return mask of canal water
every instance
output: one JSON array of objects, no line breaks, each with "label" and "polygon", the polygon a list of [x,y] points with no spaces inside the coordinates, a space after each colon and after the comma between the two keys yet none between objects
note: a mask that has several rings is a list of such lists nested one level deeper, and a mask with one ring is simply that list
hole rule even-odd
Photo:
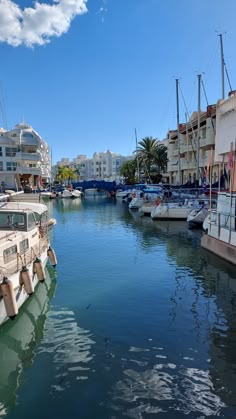
[{"label": "canal water", "polygon": [[0,417],[15,419],[57,419],[180,418],[187,416],[191,418],[236,418],[236,277],[234,268],[200,247],[201,231],[188,230],[185,222],[158,222],[129,211],[125,203],[92,197],[84,200],[61,200],[48,202],[51,212],[58,222],[52,234],[52,244],[57,254],[58,264],[56,271],[48,267],[46,283],[39,285],[35,294],[24,306],[16,320],[7,322],[0,330]]}]

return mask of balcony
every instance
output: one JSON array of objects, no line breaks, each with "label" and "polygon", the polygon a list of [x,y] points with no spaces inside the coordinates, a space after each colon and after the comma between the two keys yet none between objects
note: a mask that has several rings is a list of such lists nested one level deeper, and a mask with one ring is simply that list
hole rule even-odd
[{"label": "balcony", "polygon": [[16,173],[22,174],[39,175],[43,175],[43,171],[41,167],[32,167],[22,166],[18,166],[16,169]]},{"label": "balcony", "polygon": [[33,161],[35,162],[42,161],[42,157],[41,153],[37,152],[38,153],[31,153],[21,152],[17,152],[15,155],[15,159],[18,161]]}]

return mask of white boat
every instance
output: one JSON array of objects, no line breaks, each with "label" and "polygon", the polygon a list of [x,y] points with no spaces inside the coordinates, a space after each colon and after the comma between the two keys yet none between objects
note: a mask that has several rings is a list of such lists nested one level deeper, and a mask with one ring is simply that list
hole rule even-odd
[{"label": "white boat", "polygon": [[48,230],[48,223],[44,216],[47,215],[47,206],[43,204],[36,204],[24,202],[10,202],[0,207],[0,264],[1,268],[0,275],[0,326],[10,318],[12,319],[16,317],[20,308],[31,294],[33,294],[38,283],[45,281],[45,273],[44,269],[48,258],[53,266],[56,266],[56,257],[54,252],[50,245]]},{"label": "white boat", "polygon": [[189,214],[187,219],[187,223],[189,228],[201,228],[203,225],[204,219],[205,221],[207,214],[208,216],[208,208],[207,206],[203,206],[203,207],[199,209],[197,208],[192,210]]},{"label": "white boat", "polygon": [[71,192],[72,194],[72,198],[81,198],[83,196],[83,192],[80,190],[76,189],[72,189]]},{"label": "white boat", "polygon": [[202,247],[208,250],[235,265],[236,263],[236,216],[235,218],[236,210],[236,192],[230,192],[218,192],[217,209],[215,210],[209,210],[209,214],[204,222],[204,227],[207,233],[202,236],[201,243]]},{"label": "white boat", "polygon": [[136,189],[132,188],[134,189],[121,190],[117,190],[116,193],[116,198],[123,199],[125,199],[132,195],[132,193],[135,193],[136,191]]},{"label": "white boat", "polygon": [[10,210],[24,210],[28,209],[33,211],[37,223],[40,225],[42,224],[44,228],[45,228],[49,231],[53,227],[54,227],[56,223],[56,219],[54,218],[49,218],[48,215],[48,207],[45,205],[42,206],[38,203],[32,202],[16,201],[10,202],[0,203],[0,211],[1,209]]},{"label": "white boat", "polygon": [[144,192],[142,191],[132,192],[131,198],[132,198],[129,204],[129,209],[138,209],[143,205],[144,201]]},{"label": "white boat", "polygon": [[151,214],[151,218],[155,220],[187,220],[188,216],[192,210],[197,208],[199,209],[202,205],[201,201],[200,201],[196,199],[192,199],[190,200],[186,200],[182,203],[183,202],[161,202],[157,205],[156,205]]},{"label": "white boat", "polygon": [[74,189],[68,190],[70,189],[66,189],[62,191],[61,196],[63,198],[67,198],[71,199],[76,198],[81,198],[82,194],[82,192],[78,190]]},{"label": "white boat", "polygon": [[148,186],[148,187],[142,190],[138,190],[133,192],[131,195],[132,200],[130,201],[129,206],[130,209],[138,209],[147,203],[151,204],[152,208],[154,206],[157,199],[160,195],[162,192],[162,188],[160,187],[152,187]]},{"label": "white boat", "polygon": [[[193,209],[188,216],[187,221],[189,229],[190,228],[205,228],[203,224],[204,224],[205,221],[205,227],[207,222],[206,220],[209,215],[209,204],[210,204],[209,200],[204,200],[203,205],[198,208]],[[216,200],[212,200],[211,205],[212,209],[216,208],[217,202]]]},{"label": "white boat", "polygon": [[211,224],[217,225],[216,224],[216,217],[217,213],[216,210],[211,210],[209,208],[206,216],[203,222],[203,223],[202,227],[205,232],[208,232],[209,226]]},{"label": "white boat", "polygon": [[143,206],[142,204],[138,210],[141,214],[142,215],[147,216],[151,216],[152,211],[154,210],[156,206],[155,202],[150,201],[146,201],[146,203],[144,200]]}]

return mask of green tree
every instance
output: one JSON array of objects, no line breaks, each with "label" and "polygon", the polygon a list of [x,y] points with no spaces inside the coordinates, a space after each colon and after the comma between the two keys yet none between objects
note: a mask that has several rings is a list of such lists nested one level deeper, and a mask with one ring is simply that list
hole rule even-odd
[{"label": "green tree", "polygon": [[135,184],[136,182],[136,174],[137,164],[136,159],[132,159],[134,160],[128,160],[124,162],[123,163],[120,169],[120,175],[124,177],[126,185],[127,184]]},{"label": "green tree", "polygon": [[145,178],[149,180],[149,182],[159,182],[161,179],[161,171],[165,171],[167,166],[167,148],[158,140],[152,137],[146,137],[138,143],[137,151],[136,149],[135,152],[139,161],[140,169],[145,173]]},{"label": "green tree", "polygon": [[151,176],[154,183],[159,183],[162,177],[161,172],[165,172],[167,169],[168,158],[167,155],[167,147],[165,146],[160,142],[158,142],[157,147],[154,153],[153,158],[153,164],[151,167]]},{"label": "green tree", "polygon": [[68,185],[72,182],[70,181],[77,179],[78,175],[77,176],[76,170],[72,169],[73,168],[68,167],[66,173],[66,179],[68,183]]},{"label": "green tree", "polygon": [[77,174],[75,170],[66,166],[59,166],[57,171],[56,180],[57,180],[61,183],[64,183],[67,179],[68,186],[70,182],[72,180],[78,179],[77,178]]},{"label": "green tree", "polygon": [[58,166],[57,170],[56,179],[58,181],[62,184],[66,179],[66,169],[68,169],[64,166]]},{"label": "green tree", "polygon": [[151,137],[145,137],[145,138],[138,142],[138,146],[135,152],[139,161],[140,169],[141,167],[146,177],[150,182],[151,180],[151,165],[152,165],[154,161],[154,157],[156,150],[158,142],[158,140]]}]

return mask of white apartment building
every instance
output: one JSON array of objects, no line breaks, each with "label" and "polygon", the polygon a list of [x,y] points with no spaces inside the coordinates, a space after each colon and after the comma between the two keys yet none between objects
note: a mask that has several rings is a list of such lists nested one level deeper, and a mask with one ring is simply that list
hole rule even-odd
[{"label": "white apartment building", "polygon": [[50,181],[51,173],[51,163],[49,147],[47,143],[42,138],[32,127],[24,122],[22,122],[9,131],[1,129],[0,132],[0,184],[3,189],[20,189],[25,187],[26,185],[35,189]]},{"label": "white apartment building", "polygon": [[[236,146],[236,91],[230,91],[228,98],[219,100],[216,106],[216,126],[215,149],[215,161],[222,167],[226,167],[229,160],[230,149],[232,145],[233,161],[235,160]],[[236,170],[233,170],[233,173],[231,173],[232,179],[232,191],[236,193]]]},{"label": "white apartment building", "polygon": [[92,158],[88,159],[85,155],[79,155],[70,162],[69,159],[63,158],[56,165],[65,165],[73,168],[78,171],[78,180],[82,181],[85,180],[96,180],[115,181],[119,183],[121,179],[120,173],[120,169],[122,164],[125,160],[130,160],[134,158],[133,156],[125,157],[108,150],[104,152],[95,152]]}]

